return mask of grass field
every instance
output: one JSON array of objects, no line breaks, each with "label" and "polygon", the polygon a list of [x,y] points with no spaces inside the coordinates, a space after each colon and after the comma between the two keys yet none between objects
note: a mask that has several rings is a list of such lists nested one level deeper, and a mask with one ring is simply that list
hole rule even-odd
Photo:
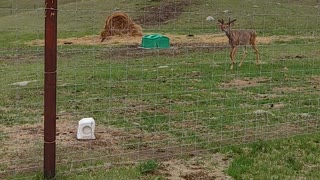
[{"label": "grass field", "polygon": [[[315,0],[299,1],[265,1],[251,0],[185,1],[183,10],[177,18],[151,25],[142,25],[144,33],[162,33],[171,36],[171,48],[150,50],[138,48],[140,39],[125,39],[115,37],[110,41],[99,43],[98,36],[106,17],[115,10],[125,11],[135,20],[147,15],[142,7],[164,5],[172,1],[151,0],[119,1],[85,0],[67,0],[59,3],[58,30],[59,41],[58,52],[57,123],[57,178],[66,179],[210,179],[317,179],[320,160],[319,155],[320,69],[319,47],[320,43],[319,2]],[[43,85],[44,57],[43,46],[44,22],[42,1],[21,1],[3,0],[0,4],[0,91],[0,178],[19,179],[42,179],[42,161]],[[258,33],[261,64],[256,66],[254,50],[248,49],[248,56],[241,68],[230,69],[229,50],[226,39],[214,22],[209,22],[204,19],[210,15],[216,19],[232,17],[238,19],[234,28],[255,28]],[[77,141],[75,137],[77,122],[84,117],[93,117],[97,124],[97,139],[93,141]],[[18,82],[27,82],[22,87]],[[241,57],[240,49],[237,58]]]}]

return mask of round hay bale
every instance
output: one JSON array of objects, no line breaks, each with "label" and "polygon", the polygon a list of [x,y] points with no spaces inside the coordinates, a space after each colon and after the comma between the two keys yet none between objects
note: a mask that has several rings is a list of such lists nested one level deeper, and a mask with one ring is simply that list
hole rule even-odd
[{"label": "round hay bale", "polygon": [[105,23],[104,30],[102,30],[100,35],[101,41],[102,42],[110,36],[114,36],[117,35],[122,36],[126,35],[133,36],[142,36],[142,30],[141,26],[132,21],[132,20],[126,13],[120,12],[116,12],[107,18]]}]

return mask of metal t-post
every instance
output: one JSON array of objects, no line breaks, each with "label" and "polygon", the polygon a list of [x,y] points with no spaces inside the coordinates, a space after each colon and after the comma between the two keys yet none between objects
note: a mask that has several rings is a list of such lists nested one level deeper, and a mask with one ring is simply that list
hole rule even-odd
[{"label": "metal t-post", "polygon": [[45,14],[45,70],[44,74],[45,78],[44,97],[44,164],[43,162],[44,170],[44,179],[54,179],[56,175],[55,169],[56,163],[56,121],[56,86],[57,72],[56,74],[57,66],[57,0],[45,0],[45,7],[46,5]]}]

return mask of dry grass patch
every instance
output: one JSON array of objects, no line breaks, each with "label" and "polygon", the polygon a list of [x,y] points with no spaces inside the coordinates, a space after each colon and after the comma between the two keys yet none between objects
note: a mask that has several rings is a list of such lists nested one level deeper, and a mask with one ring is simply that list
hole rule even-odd
[{"label": "dry grass patch", "polygon": [[205,156],[196,156],[191,158],[187,160],[179,159],[175,159],[167,161],[162,162],[159,169],[154,174],[159,174],[164,176],[170,180],[208,180],[213,179],[222,180],[233,179],[223,172],[228,168],[230,162],[230,158],[229,158],[224,155],[219,153],[216,153],[211,155]]},{"label": "dry grass patch", "polygon": [[271,79],[270,78],[258,77],[256,78],[250,78],[234,79],[228,82],[222,83],[220,85],[221,88],[242,88],[258,86],[265,83],[270,82]]},{"label": "dry grass patch", "polygon": [[[141,37],[127,36],[129,35],[119,36],[113,36],[106,41],[101,43],[100,36],[94,35],[93,36],[75,37],[62,39],[58,39],[58,45],[107,45],[112,46],[127,45],[131,45],[135,46],[140,45],[141,41]],[[202,45],[208,44],[217,45],[226,44],[228,43],[228,39],[225,35],[220,33],[221,34],[212,34],[196,35],[190,36],[186,35],[164,34],[166,36],[170,38],[171,44],[198,44]],[[257,36],[257,44],[269,44],[275,41],[289,41],[300,37],[290,36],[279,36],[261,37]],[[25,44],[29,45],[40,46],[44,46],[44,40],[34,40]]]}]

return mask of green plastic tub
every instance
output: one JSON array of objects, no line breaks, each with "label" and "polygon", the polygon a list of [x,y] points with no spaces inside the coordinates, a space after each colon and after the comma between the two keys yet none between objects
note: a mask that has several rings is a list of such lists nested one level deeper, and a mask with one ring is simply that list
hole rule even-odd
[{"label": "green plastic tub", "polygon": [[167,37],[163,35],[159,34],[150,34],[142,37],[142,41],[141,46],[143,48],[170,48],[170,39]]}]

